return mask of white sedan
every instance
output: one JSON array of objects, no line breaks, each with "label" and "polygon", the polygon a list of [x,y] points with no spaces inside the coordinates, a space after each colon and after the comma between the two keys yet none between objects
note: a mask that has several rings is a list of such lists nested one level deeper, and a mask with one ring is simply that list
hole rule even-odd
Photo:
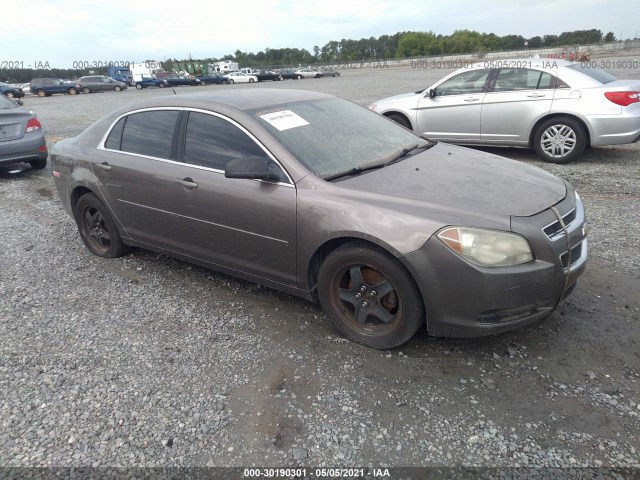
[{"label": "white sedan", "polygon": [[250,75],[240,72],[230,72],[232,73],[225,74],[223,78],[226,78],[230,84],[237,83],[251,83],[258,82],[258,78],[254,75]]}]

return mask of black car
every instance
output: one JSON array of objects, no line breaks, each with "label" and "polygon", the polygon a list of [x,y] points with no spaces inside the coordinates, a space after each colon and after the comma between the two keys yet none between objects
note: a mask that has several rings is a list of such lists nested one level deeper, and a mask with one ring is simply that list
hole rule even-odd
[{"label": "black car", "polygon": [[250,74],[257,77],[259,81],[279,81],[284,79],[281,74],[277,72],[269,70],[255,70]]},{"label": "black car", "polygon": [[278,72],[280,75],[282,79],[297,79],[297,77],[295,74],[295,69],[283,69]]},{"label": "black car", "polygon": [[196,86],[202,85],[202,83],[199,79],[183,76],[176,76],[172,77],[168,77],[164,79],[167,82],[168,86],[177,86],[181,85]]},{"label": "black car", "polygon": [[4,95],[10,98],[21,98],[25,96],[25,94],[21,88],[13,86],[3,82],[0,82],[0,94]]},{"label": "black car", "polygon": [[228,84],[228,80],[218,73],[215,72],[208,75],[197,76],[196,78],[204,85],[213,84]]},{"label": "black car", "polygon": [[74,82],[67,80],[52,78],[33,78],[30,83],[30,91],[35,94],[41,97],[50,96],[53,94],[66,94],[75,95],[79,93],[79,90]]}]

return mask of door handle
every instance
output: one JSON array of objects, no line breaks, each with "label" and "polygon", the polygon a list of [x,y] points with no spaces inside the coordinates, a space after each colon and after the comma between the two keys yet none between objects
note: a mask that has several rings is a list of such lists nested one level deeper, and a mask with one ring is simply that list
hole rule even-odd
[{"label": "door handle", "polygon": [[471,102],[477,101],[481,100],[477,97],[468,97],[463,100],[466,102]]},{"label": "door handle", "polygon": [[545,94],[531,94],[526,96],[529,96],[527,97],[534,98],[539,98],[544,97],[547,95]]},{"label": "door handle", "polygon": [[100,164],[97,164],[97,168],[98,167],[104,171],[106,172],[112,170],[112,167],[106,162],[104,162]]},{"label": "door handle", "polygon": [[188,190],[196,189],[198,186],[198,184],[194,182],[192,178],[188,177],[185,178],[181,180],[176,180],[176,182]]}]

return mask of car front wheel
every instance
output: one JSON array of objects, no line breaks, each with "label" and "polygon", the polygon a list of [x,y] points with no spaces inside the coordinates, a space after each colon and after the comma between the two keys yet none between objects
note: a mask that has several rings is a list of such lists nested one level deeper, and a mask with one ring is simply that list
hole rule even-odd
[{"label": "car front wheel", "polygon": [[359,242],[344,245],[332,252],[321,265],[318,277],[318,296],[323,309],[336,330],[349,339],[374,348],[387,349],[401,345],[411,339],[424,322],[424,309],[420,294],[413,280],[403,266],[386,253],[377,248]]},{"label": "car front wheel", "polygon": [[116,226],[107,209],[101,201],[93,193],[87,193],[79,199],[75,209],[75,218],[79,231],[81,237],[88,250],[94,255],[107,258],[112,258],[119,257],[129,252],[131,248],[123,243]]},{"label": "car front wheel", "polygon": [[83,93],[88,94],[92,93],[91,92],[91,91],[88,87],[84,87],[83,89]]},{"label": "car front wheel", "polygon": [[585,131],[581,124],[577,121],[568,117],[556,117],[543,122],[538,128],[534,136],[534,147],[538,155],[545,161],[560,164],[565,164],[570,162],[580,155],[586,147],[587,139]]},{"label": "car front wheel", "polygon": [[123,89],[118,85],[117,84],[114,88],[114,91],[119,92]]},{"label": "car front wheel", "polygon": [[68,94],[72,95],[76,95],[78,92],[79,91],[75,88],[71,88],[68,90]]},{"label": "car front wheel", "polygon": [[40,97],[44,97],[46,96],[46,92],[44,90],[40,89],[41,90],[37,90],[36,94],[38,94],[36,95]]}]

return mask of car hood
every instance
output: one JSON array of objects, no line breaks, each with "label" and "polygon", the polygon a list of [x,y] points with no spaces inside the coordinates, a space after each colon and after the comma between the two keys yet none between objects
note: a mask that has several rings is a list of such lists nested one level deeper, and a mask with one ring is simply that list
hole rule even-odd
[{"label": "car hood", "polygon": [[458,217],[487,218],[508,225],[511,216],[532,216],[560,202],[566,195],[567,187],[561,179],[541,169],[498,156],[467,148],[439,143],[430,149],[384,168],[366,172],[335,184],[357,192],[371,202],[393,208],[390,203],[400,203],[402,211],[411,211],[416,214],[425,208],[434,213],[440,212]]}]

